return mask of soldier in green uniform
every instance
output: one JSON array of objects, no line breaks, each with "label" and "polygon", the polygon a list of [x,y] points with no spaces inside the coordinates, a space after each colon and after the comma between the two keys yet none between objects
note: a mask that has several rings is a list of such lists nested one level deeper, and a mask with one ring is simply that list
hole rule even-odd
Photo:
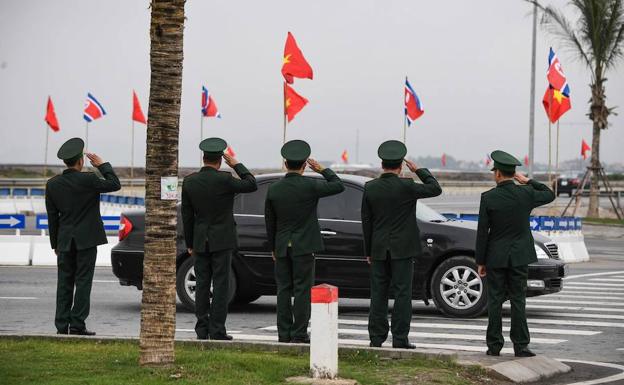
[{"label": "soldier in green uniform", "polygon": [[[488,315],[489,319],[486,338],[488,348],[487,355],[498,356],[504,344],[501,315],[503,302],[509,297],[511,304],[511,325],[510,336],[514,346],[515,357],[528,357],[536,355],[528,349],[530,338],[525,312],[526,292],[529,264],[537,261],[533,237],[529,227],[530,212],[535,208],[555,200],[555,194],[545,185],[515,172],[516,166],[522,165],[514,156],[502,151],[495,151],[490,155],[494,162],[493,172],[497,187],[483,193],[481,197],[476,247],[476,260],[479,276],[487,277]],[[521,184],[516,186],[514,179]]]},{"label": "soldier in green uniform", "polygon": [[[98,245],[106,244],[107,240],[100,212],[100,194],[119,190],[121,185],[109,162],[104,162],[98,155],[91,153],[83,154],[84,144],[81,138],[72,138],[61,146],[57,155],[68,167],[63,173],[52,178],[46,184],[45,202],[48,219],[49,236],[51,245],[57,255],[58,276],[56,302],[55,325],[59,334],[96,335],[86,328],[85,322],[90,310],[90,298]],[[103,177],[98,177],[94,172],[81,172],[84,165],[84,155],[88,158],[93,166],[97,168]]]},{"label": "soldier in green uniform", "polygon": [[[233,212],[234,196],[239,193],[249,193],[257,190],[256,180],[244,165],[231,156],[223,153],[228,144],[221,138],[209,138],[202,141],[199,146],[203,153],[204,166],[197,172],[186,177],[183,182],[181,207],[185,240],[189,254],[195,256],[194,266],[196,278],[195,304],[197,320],[195,328],[198,339],[231,340],[231,336],[226,333],[225,324],[229,299],[229,282],[231,267],[232,254],[237,245],[236,225]],[[235,178],[231,173],[219,170],[223,160],[236,172],[240,179]],[[210,291],[211,281],[213,286],[212,304],[210,298]]]},{"label": "soldier in green uniform", "polygon": [[[340,193],[345,189],[339,177],[330,168],[324,168],[310,156],[310,147],[305,141],[294,140],[285,143],[281,150],[288,171],[283,179],[271,185],[268,190],[265,205],[265,217],[268,240],[275,264],[275,273],[277,288],[277,316],[278,336],[280,342],[309,343],[309,337],[307,331],[311,309],[311,288],[314,282],[314,253],[324,250],[317,215],[317,205],[320,198]],[[312,170],[324,176],[324,181],[302,176],[307,163]],[[294,304],[290,301],[294,295]]]},{"label": "soldier in green uniform", "polygon": [[[388,300],[391,293],[394,297],[394,306],[392,314],[392,344],[394,348],[414,349],[408,338],[412,312],[412,289],[414,260],[422,254],[419,229],[416,218],[416,204],[418,199],[439,196],[442,191],[437,181],[426,168],[419,168],[412,162],[404,159],[407,152],[405,145],[399,141],[391,140],[383,143],[379,146],[378,155],[382,160],[383,174],[378,178],[366,183],[362,203],[361,211],[365,251],[371,270],[371,297],[368,327],[371,347],[380,347],[388,337]],[[399,178],[403,162],[419,177],[423,184],[415,183],[412,178]]]}]

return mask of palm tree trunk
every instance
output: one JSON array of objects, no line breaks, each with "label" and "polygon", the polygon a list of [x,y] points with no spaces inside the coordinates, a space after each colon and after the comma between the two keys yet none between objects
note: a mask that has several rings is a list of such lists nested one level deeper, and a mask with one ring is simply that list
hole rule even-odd
[{"label": "palm tree trunk", "polygon": [[176,200],[160,200],[161,177],[178,175],[178,146],[183,54],[184,0],[151,0],[151,25],[150,29],[151,45],[150,57],[151,77],[148,117],[146,161],[146,216],[145,247],[140,339],[140,365],[157,366],[172,364],[175,360],[174,347],[176,294],[175,290],[176,272],[176,225],[177,219]]},{"label": "palm tree trunk", "polygon": [[600,181],[598,173],[601,166],[600,159],[600,139],[601,131],[607,127],[607,120],[609,112],[606,103],[603,83],[604,79],[602,78],[600,68],[596,72],[595,83],[591,85],[592,94],[589,118],[593,121],[593,131],[591,155],[591,162],[592,174],[590,192],[589,205],[587,217],[599,218],[599,187]]}]

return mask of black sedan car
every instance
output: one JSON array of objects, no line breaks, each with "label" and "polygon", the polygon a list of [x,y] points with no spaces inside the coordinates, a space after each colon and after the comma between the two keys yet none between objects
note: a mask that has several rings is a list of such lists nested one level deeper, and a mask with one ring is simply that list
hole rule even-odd
[{"label": "black sedan car", "polygon": [[[486,310],[485,281],[478,276],[474,258],[476,233],[476,222],[450,221],[419,201],[416,211],[424,254],[415,260],[413,298],[422,300],[428,304],[431,299],[442,313],[456,317],[476,317]],[[342,298],[370,298],[369,268],[364,255],[360,214],[364,184],[370,178],[350,175],[340,175],[346,187],[344,193],[321,199],[318,205],[318,215],[326,250],[316,255],[316,283],[328,283],[338,287]],[[283,174],[268,174],[257,176],[258,188],[257,192],[236,196],[234,209],[239,240],[232,264],[230,301],[237,303],[249,303],[264,295],[275,295],[274,266],[266,237],[263,212],[266,193],[270,184],[281,178]],[[144,211],[123,213],[121,220],[120,241],[111,251],[112,269],[122,285],[142,287],[144,240]],[[557,245],[539,234],[534,234],[538,261],[529,266],[528,296],[536,296],[560,291],[566,270],[563,262],[559,260]],[[193,309],[195,288],[194,257],[188,255],[179,218],[177,248],[177,292],[180,299],[189,309]]]}]

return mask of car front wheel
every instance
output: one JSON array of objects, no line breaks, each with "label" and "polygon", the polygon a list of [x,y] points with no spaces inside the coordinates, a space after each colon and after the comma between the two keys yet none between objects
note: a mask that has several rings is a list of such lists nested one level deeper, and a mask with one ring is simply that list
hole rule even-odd
[{"label": "car front wheel", "polygon": [[456,256],[445,260],[437,267],[432,276],[430,288],[433,300],[437,308],[446,316],[467,318],[476,317],[483,314],[487,308],[487,299],[484,280],[477,273],[477,266],[473,258],[466,256]]},{"label": "car front wheel", "polygon": [[[194,312],[195,308],[196,277],[194,268],[195,258],[194,256],[186,259],[180,266],[177,271],[176,286],[176,291],[180,300],[187,309]],[[228,303],[232,305],[235,295],[237,286],[236,279],[233,269],[230,269]],[[211,283],[210,297],[212,298],[212,294],[213,288]]]}]

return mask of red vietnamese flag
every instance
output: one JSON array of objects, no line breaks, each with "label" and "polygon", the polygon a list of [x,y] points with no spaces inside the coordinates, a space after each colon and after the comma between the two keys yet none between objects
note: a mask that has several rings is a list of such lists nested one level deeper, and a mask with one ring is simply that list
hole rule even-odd
[{"label": "red vietnamese flag", "polygon": [[236,155],[231,146],[228,146],[226,149],[225,153],[231,157],[234,158]]},{"label": "red vietnamese flag", "polygon": [[563,91],[558,90],[553,88],[549,86],[546,91],[543,98],[543,104],[547,115],[551,123],[555,123],[564,113],[571,109],[571,105],[569,95],[569,88],[567,84]]},{"label": "red vietnamese flag", "polygon": [[286,114],[289,123],[296,115],[296,114],[301,111],[308,102],[308,100],[300,95],[291,87],[284,83],[285,116]]},{"label": "red vietnamese flag", "polygon": [[581,155],[584,160],[586,160],[588,156],[587,153],[587,152],[591,151],[591,150],[590,146],[586,143],[584,139],[582,139],[581,151]]},{"label": "red vietnamese flag", "polygon": [[342,154],[341,157],[342,161],[346,164],[348,163],[348,153],[346,149],[345,149]]},{"label": "red vietnamese flag", "polygon": [[60,130],[60,126],[57,119],[52,101],[50,96],[48,97],[47,106],[45,120],[46,122],[49,126],[54,132],[58,132]]},{"label": "red vietnamese flag", "polygon": [[144,115],[138,98],[135,91],[133,89],[133,107],[132,120],[141,123],[146,124],[146,119]]},{"label": "red vietnamese flag", "polygon": [[446,155],[447,154],[443,153],[441,159],[441,161],[442,167],[446,167]]},{"label": "red vietnamese flag", "polygon": [[283,65],[281,71],[287,83],[292,84],[294,80],[293,77],[313,79],[313,70],[306,60],[298,46],[292,34],[289,32],[286,40],[283,57]]}]

